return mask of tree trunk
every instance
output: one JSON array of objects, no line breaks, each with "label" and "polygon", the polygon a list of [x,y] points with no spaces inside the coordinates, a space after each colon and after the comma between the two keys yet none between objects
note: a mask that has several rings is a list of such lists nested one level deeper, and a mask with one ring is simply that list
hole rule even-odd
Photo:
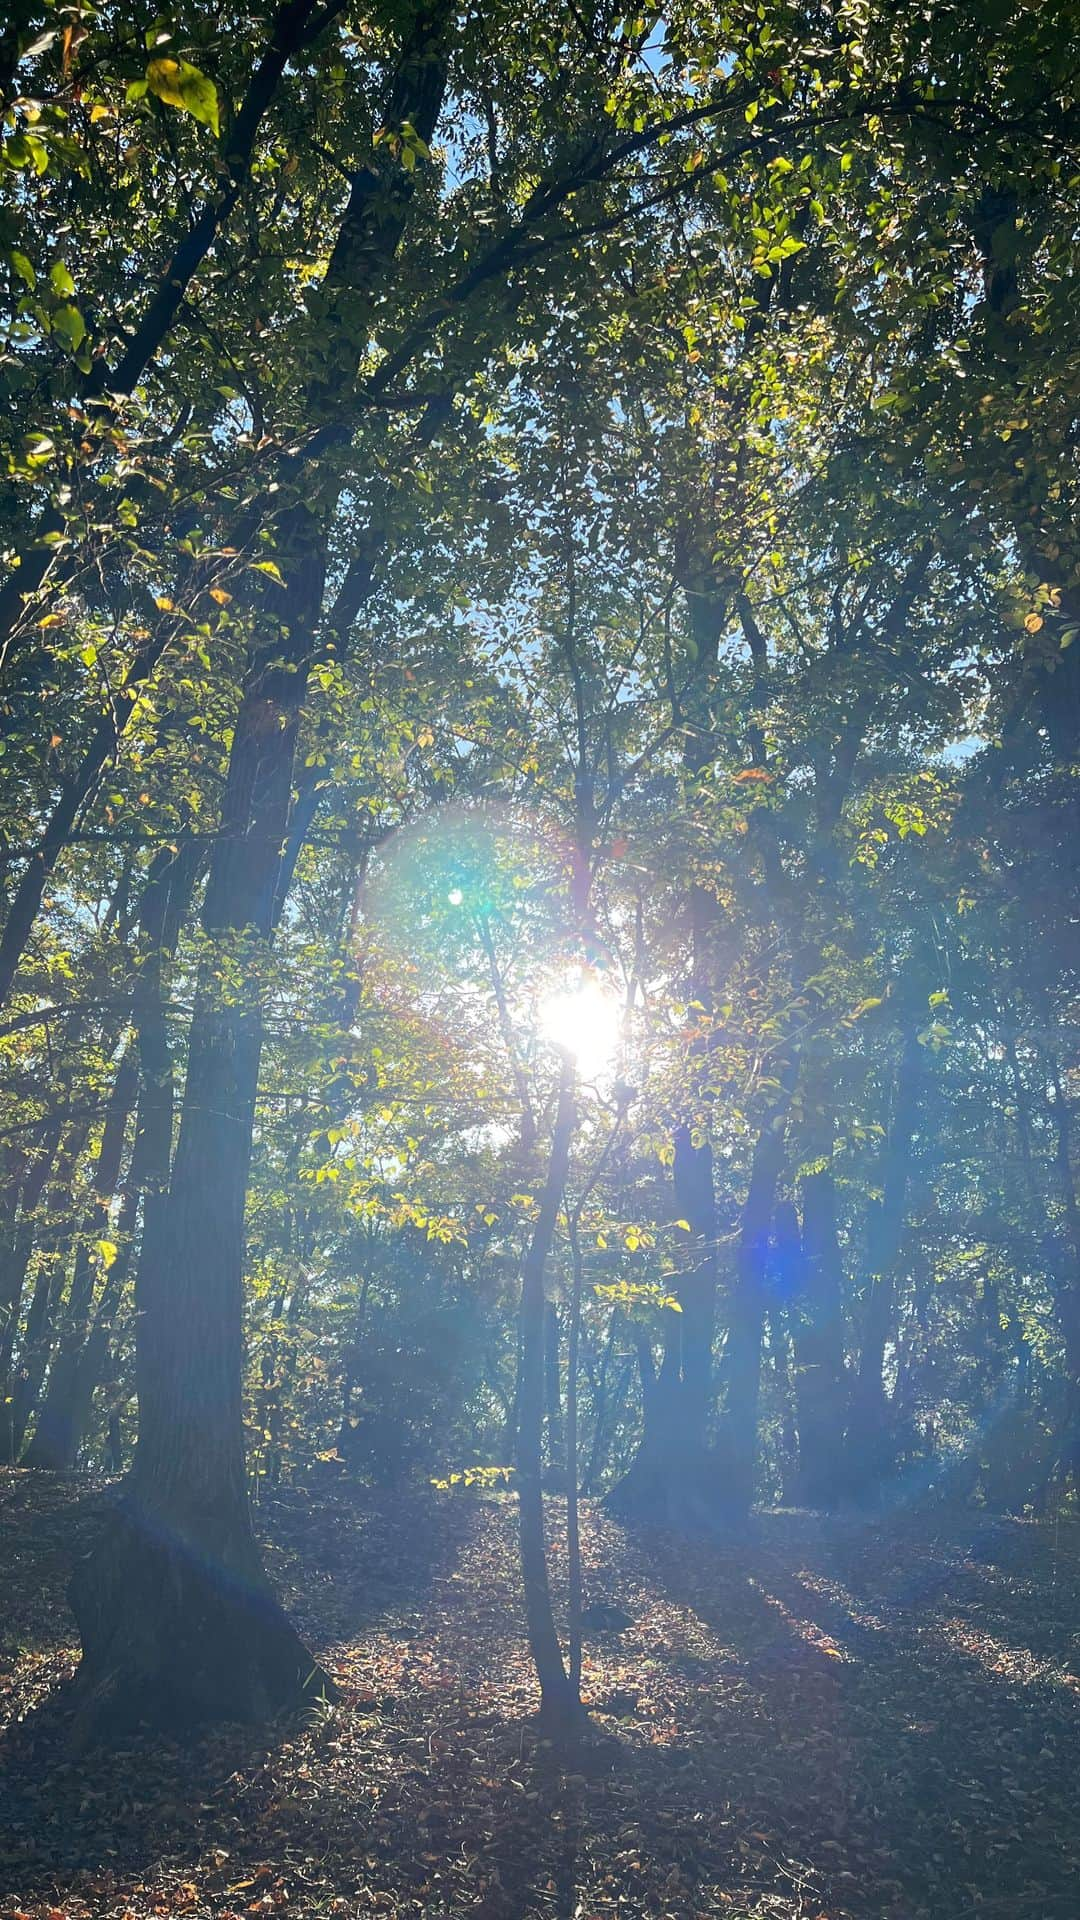
[{"label": "tree trunk", "polygon": [[[324,480],[298,456],[275,503],[284,590],[267,586],[255,616],[256,639],[236,722],[202,916],[211,949],[201,974],[191,1026],[183,1109],[168,1195],[146,1213],[137,1305],[136,1371],[141,1421],[136,1458],[113,1523],[72,1582],[72,1602],[84,1644],[77,1686],[85,1728],[146,1718],[160,1725],[203,1719],[264,1719],[309,1697],[325,1683],[270,1591],[253,1530],[245,1474],[242,1393],[244,1218],[262,1041],[261,978],[280,901],[296,737],[319,625],[327,567],[327,530],[339,495],[332,471]],[[311,418],[338,421],[368,334],[375,297],[399,247],[417,174],[383,151],[355,173],[322,288],[324,361],[307,394]],[[446,88],[448,9],[440,1],[413,13],[384,105],[384,125],[411,124],[424,143],[432,140]],[[239,994],[220,990],[236,965],[244,976]]]},{"label": "tree trunk", "polygon": [[[11,1458],[19,1457],[49,1359],[54,1318],[62,1287],[62,1249],[65,1239],[65,1217],[70,1206],[72,1182],[89,1133],[89,1120],[78,1120],[69,1127],[48,1186],[44,1221],[37,1245],[39,1268],[26,1318],[18,1366],[12,1384],[11,1429]],[[33,1250],[33,1225],[28,1221],[29,1232],[24,1243],[26,1262]]]},{"label": "tree trunk", "polygon": [[42,1198],[60,1142],[60,1124],[54,1121],[45,1134],[36,1156],[22,1173],[21,1188],[16,1177],[9,1186],[10,1220],[0,1247],[0,1464],[13,1464],[16,1458],[12,1418],[14,1401],[12,1389],[11,1368],[26,1271],[33,1247],[36,1210]]},{"label": "tree trunk", "polygon": [[1064,1347],[1065,1377],[1057,1472],[1062,1481],[1080,1482],[1080,1207],[1073,1170],[1072,1115],[1057,1059],[1050,1055],[1048,1062],[1054,1097],[1052,1105],[1056,1160],[1065,1222],[1065,1259],[1060,1262],[1056,1276],[1055,1307]]},{"label": "tree trunk", "polygon": [[127,1123],[135,1101],[138,1073],[135,1050],[129,1044],[120,1060],[98,1151],[90,1203],[77,1238],[71,1286],[46,1389],[32,1438],[23,1455],[22,1464],[29,1468],[60,1470],[72,1467],[78,1442],[74,1417],[77,1376],[95,1291],[95,1265],[91,1249],[95,1238],[105,1237],[109,1209],[118,1185]]},{"label": "tree trunk", "polygon": [[642,1351],[643,1435],[629,1470],[607,1496],[611,1509],[626,1519],[693,1530],[713,1525],[721,1490],[716,1463],[708,1451],[708,1421],[712,1389],[712,1351],[716,1287],[716,1260],[712,1157],[709,1143],[695,1144],[688,1125],[675,1129],[674,1168],[675,1205],[691,1227],[690,1269],[670,1285],[683,1311],[664,1313],[662,1361],[658,1372],[653,1372],[650,1354]]},{"label": "tree trunk", "polygon": [[799,1452],[796,1498],[799,1505],[827,1510],[836,1504],[842,1492],[847,1389],[844,1361],[843,1299],[844,1277],[836,1224],[835,1188],[831,1171],[824,1169],[807,1176],[802,1183],[803,1220],[795,1287],[792,1293],[790,1315],[796,1353],[796,1399]]},{"label": "tree trunk", "polygon": [[545,1305],[545,1393],[548,1459],[547,1480],[552,1490],[560,1490],[565,1486],[566,1461],[563,1425],[560,1371],[560,1323],[557,1303],[549,1298]]},{"label": "tree trunk", "polygon": [[617,1330],[622,1318],[621,1310],[615,1306],[612,1310],[609,1326],[593,1388],[593,1432],[588,1464],[584,1478],[584,1489],[590,1496],[597,1493],[601,1479],[607,1440],[607,1426],[609,1399],[609,1375],[615,1348]]},{"label": "tree trunk", "polygon": [[583,1267],[578,1230],[579,1215],[575,1215],[568,1224],[573,1276],[568,1345],[566,1447],[568,1588],[569,1683],[574,1700],[579,1700],[582,1668],[582,1638],[583,1590],[580,1542],[578,1417],[579,1358],[583,1285]]},{"label": "tree trunk", "polygon": [[896,1268],[902,1242],[914,1134],[918,1117],[924,1068],[923,1050],[913,1025],[906,1035],[897,1078],[895,1102],[884,1159],[881,1201],[872,1203],[868,1226],[868,1285],[860,1361],[851,1399],[846,1448],[848,1486],[862,1498],[876,1493],[893,1468],[889,1411],[882,1372],[887,1345],[894,1329]]},{"label": "tree trunk", "polygon": [[775,1304],[770,1309],[768,1321],[768,1348],[772,1364],[774,1388],[777,1398],[779,1433],[778,1455],[780,1503],[787,1508],[798,1503],[799,1450],[792,1362],[793,1345],[782,1308]]},{"label": "tree trunk", "polygon": [[[112,1524],[72,1581],[72,1602],[84,1644],[76,1688],[87,1729],[146,1719],[164,1727],[207,1718],[262,1719],[299,1702],[321,1681],[315,1666],[271,1594],[255,1539],[247,1495],[242,1410],[242,1293],[245,1204],[262,1038],[261,986],[287,824],[295,739],[311,631],[323,589],[320,557],[301,550],[286,559],[290,575],[280,632],[252,664],[238,716],[202,918],[211,949],[199,980],[180,1130],[168,1193],[147,1195],[137,1297],[136,1374],[141,1418],[135,1462]],[[247,977],[240,993],[221,994],[214,967],[240,965]]]},{"label": "tree trunk", "polygon": [[567,1058],[561,1067],[555,1127],[540,1209],[523,1267],[521,1309],[522,1356],[518,1443],[519,1534],[528,1641],[541,1688],[540,1722],[554,1734],[568,1733],[583,1716],[579,1698],[568,1676],[553,1616],[546,1555],[542,1479],[542,1448],[544,1415],[545,1271],[565,1190],[572,1138],[576,1122],[574,1065]]},{"label": "tree trunk", "polygon": [[155,1208],[160,1211],[168,1187],[174,1116],[173,1066],[165,1012],[163,970],[176,948],[204,859],[201,843],[188,838],[175,850],[169,847],[156,857],[140,906],[140,943],[132,995],[132,1010],[138,1045],[139,1086],[134,1139],[117,1230],[118,1255],[107,1274],[87,1341],[79,1357],[72,1389],[69,1419],[72,1460],[77,1456],[90,1426],[94,1397],[105,1376],[114,1327],[132,1262],[140,1202],[144,1220],[140,1261],[153,1258],[154,1235],[150,1220]]},{"label": "tree trunk", "polygon": [[766,1298],[765,1281],[775,1196],[785,1157],[785,1099],[760,1130],[755,1146],[748,1190],[741,1216],[734,1285],[724,1357],[723,1380],[725,1391],[721,1437],[725,1473],[724,1502],[727,1518],[740,1523],[747,1517],[756,1495],[758,1456],[758,1419],[763,1321]]}]

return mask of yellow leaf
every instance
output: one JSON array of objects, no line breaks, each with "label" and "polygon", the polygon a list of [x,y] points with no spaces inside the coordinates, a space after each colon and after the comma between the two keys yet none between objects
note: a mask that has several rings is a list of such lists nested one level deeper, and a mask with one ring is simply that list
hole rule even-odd
[{"label": "yellow leaf", "polygon": [[146,68],[146,84],[150,91],[163,102],[189,114],[197,121],[210,127],[215,135],[219,134],[219,109],[217,91],[213,81],[187,61],[164,57],[149,61]]}]

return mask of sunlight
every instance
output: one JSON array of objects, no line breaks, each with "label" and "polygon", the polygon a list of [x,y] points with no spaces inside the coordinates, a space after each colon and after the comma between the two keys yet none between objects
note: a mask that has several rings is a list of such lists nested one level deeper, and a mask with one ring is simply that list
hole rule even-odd
[{"label": "sunlight", "polygon": [[594,1078],[613,1066],[620,1038],[621,1011],[619,997],[612,987],[604,984],[590,969],[581,968],[542,1000],[540,1010],[540,1031],[552,1045],[571,1055],[583,1077]]}]

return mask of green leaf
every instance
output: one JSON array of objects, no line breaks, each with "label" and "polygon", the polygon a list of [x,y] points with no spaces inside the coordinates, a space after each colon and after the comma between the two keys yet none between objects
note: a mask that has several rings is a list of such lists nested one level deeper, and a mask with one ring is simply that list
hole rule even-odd
[{"label": "green leaf", "polygon": [[86,336],[86,327],[84,319],[78,309],[72,303],[65,303],[56,309],[51,316],[51,324],[53,332],[58,335],[71,353],[76,354]]},{"label": "green leaf", "polygon": [[49,272],[50,285],[54,293],[64,299],[68,299],[75,294],[75,284],[71,274],[65,265],[58,261],[51,266]]},{"label": "green leaf", "polygon": [[253,569],[266,574],[280,585],[284,586],[285,582],[276,563],[268,560],[250,563]]},{"label": "green leaf", "polygon": [[171,57],[162,57],[149,61],[146,68],[146,82],[149,89],[160,100],[189,114],[199,123],[209,126],[216,137],[220,131],[218,94],[214,82],[189,62]]},{"label": "green leaf", "polygon": [[3,149],[4,158],[16,168],[31,167],[39,177],[47,170],[49,160],[48,150],[43,140],[31,133],[21,131],[9,139]]},{"label": "green leaf", "polygon": [[32,263],[26,254],[17,249],[11,249],[7,256],[12,269],[30,290],[35,289],[37,282],[37,276]]}]

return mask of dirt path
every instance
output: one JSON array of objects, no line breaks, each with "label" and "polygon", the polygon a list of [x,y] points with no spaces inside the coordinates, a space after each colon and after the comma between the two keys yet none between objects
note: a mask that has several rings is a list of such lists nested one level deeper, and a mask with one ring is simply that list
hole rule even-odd
[{"label": "dirt path", "polygon": [[362,1489],[290,1494],[264,1513],[273,1573],[343,1685],[343,1705],[276,1740],[229,1730],[183,1748],[149,1740],[71,1761],[58,1741],[53,1714],[31,1712],[75,1659],[62,1589],[73,1550],[93,1525],[103,1494],[84,1483],[8,1473],[0,1483],[0,1862],[0,1916],[318,1915],[472,1916],[482,1920],[775,1916],[784,1920],[1077,1920],[1080,1915],[1080,1532],[958,1516],[853,1526],[790,1514],[761,1515],[749,1541],[690,1549],[670,1537],[633,1538],[596,1512],[586,1516],[590,1591],[625,1608],[632,1625],[590,1643],[584,1677],[602,1739],[566,1771],[531,1740],[526,1717],[536,1701],[517,1608],[512,1500],[378,1499]]}]

